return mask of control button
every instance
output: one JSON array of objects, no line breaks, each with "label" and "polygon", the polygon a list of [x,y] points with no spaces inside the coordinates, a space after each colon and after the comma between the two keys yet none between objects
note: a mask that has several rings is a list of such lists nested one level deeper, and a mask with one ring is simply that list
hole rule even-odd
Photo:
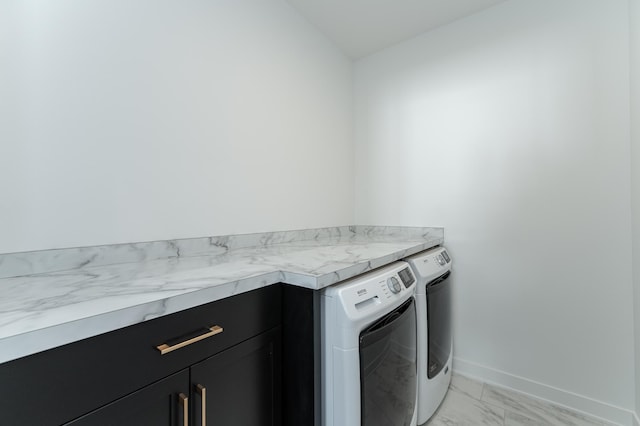
[{"label": "control button", "polygon": [[399,280],[398,280],[395,276],[391,277],[387,280],[387,285],[389,289],[390,289],[392,293],[399,293],[401,290],[401,286]]},{"label": "control button", "polygon": [[443,250],[442,253],[441,253],[447,263],[448,263],[452,260],[451,259],[446,250]]},{"label": "control button", "polygon": [[438,254],[436,258],[438,263],[442,266],[443,266],[447,263],[446,262],[442,255]]}]

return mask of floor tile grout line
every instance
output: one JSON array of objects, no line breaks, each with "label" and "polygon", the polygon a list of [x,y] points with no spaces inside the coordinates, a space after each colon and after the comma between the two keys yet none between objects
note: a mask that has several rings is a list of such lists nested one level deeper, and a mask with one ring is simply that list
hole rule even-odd
[{"label": "floor tile grout line", "polygon": [[[482,393],[480,402],[487,405],[495,408],[500,409],[504,412],[503,421],[503,426],[506,426],[507,412],[515,416],[523,417],[532,422],[537,421],[537,419],[533,419],[530,417],[522,413],[512,409],[509,409],[504,406],[497,405],[491,402],[484,399],[484,395],[486,383],[483,382],[483,386]],[[527,399],[531,397],[526,396]]]},{"label": "floor tile grout line", "polygon": [[[536,421],[536,420],[516,410],[510,409],[509,408],[492,403],[486,399],[487,395],[487,390],[489,385],[485,382],[476,381],[481,384],[480,398],[473,398],[480,402],[487,405],[504,411],[503,423],[506,426],[506,420],[509,413],[513,416],[520,416],[532,421]],[[548,404],[552,409],[559,409],[563,411],[567,411],[567,408],[557,405],[550,401],[545,401],[514,390],[514,392],[521,397],[531,401],[531,403],[540,403],[546,405]],[[582,417],[586,420],[593,422],[598,422],[598,426],[607,426],[607,422],[585,414],[583,413],[575,412],[569,409],[567,414],[577,419],[575,420],[583,420]],[[498,385],[495,387],[506,392],[513,392],[508,388],[503,388]]]},{"label": "floor tile grout line", "polygon": [[[577,421],[587,421],[598,426],[606,426],[606,423],[597,418],[554,403],[554,402],[541,399],[523,392],[498,385],[490,385],[485,383],[483,389],[483,399],[486,395],[484,390],[486,390],[488,385],[494,387],[498,393],[503,392],[507,394],[514,394],[517,398],[524,399],[523,403],[530,406],[536,410],[540,410],[546,413],[554,411],[565,413],[567,415]],[[513,409],[508,409],[503,407],[505,411],[516,415],[521,416],[533,421],[537,421],[537,419],[532,418],[524,413]],[[495,405],[485,400],[485,402],[491,405]]]},{"label": "floor tile grout line", "polygon": [[502,413],[502,422],[503,426],[506,426],[506,417],[507,409],[503,407],[500,407],[487,401],[483,399],[485,393],[486,383],[481,381],[482,385],[481,391],[479,400],[477,401],[479,402],[498,409],[501,409]]},{"label": "floor tile grout line", "polygon": [[486,386],[486,384],[485,382],[481,382],[482,384],[481,390],[480,397],[479,401],[484,401],[484,394]]},{"label": "floor tile grout line", "polygon": [[504,412],[503,417],[504,422],[506,423],[506,414],[507,412],[511,413],[515,413],[511,410],[508,410],[507,408],[499,406],[490,402],[482,400],[478,401],[490,407],[493,407],[501,410]]}]

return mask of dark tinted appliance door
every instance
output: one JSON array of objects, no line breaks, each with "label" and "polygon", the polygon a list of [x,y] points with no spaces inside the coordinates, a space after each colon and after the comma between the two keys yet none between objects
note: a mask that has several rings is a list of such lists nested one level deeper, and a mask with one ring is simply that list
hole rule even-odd
[{"label": "dark tinted appliance door", "polygon": [[437,278],[426,285],[427,305],[428,351],[428,378],[430,379],[437,375],[446,364],[451,352],[451,302],[450,271],[445,274]]},{"label": "dark tinted appliance door", "polygon": [[361,332],[360,337],[361,414],[362,426],[410,426],[414,411],[417,387],[417,376],[416,315],[414,297]]}]

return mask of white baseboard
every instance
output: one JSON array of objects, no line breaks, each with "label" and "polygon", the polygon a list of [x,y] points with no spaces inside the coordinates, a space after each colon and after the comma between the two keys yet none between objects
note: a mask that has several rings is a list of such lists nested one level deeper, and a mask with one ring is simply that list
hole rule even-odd
[{"label": "white baseboard", "polygon": [[640,426],[640,422],[638,418],[638,413],[581,395],[540,383],[458,358],[454,356],[453,367],[454,372],[488,383],[508,388],[567,408],[623,426]]}]

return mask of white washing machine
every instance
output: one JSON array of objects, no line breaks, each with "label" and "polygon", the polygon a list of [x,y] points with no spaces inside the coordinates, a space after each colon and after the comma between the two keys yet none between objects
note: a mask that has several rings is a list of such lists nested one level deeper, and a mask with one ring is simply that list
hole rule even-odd
[{"label": "white washing machine", "polygon": [[447,251],[442,247],[438,247],[415,255],[405,260],[410,264],[417,279],[416,299],[418,343],[418,425],[425,424],[435,412],[445,397],[451,380],[452,350],[451,315],[451,290],[450,277],[452,266],[452,261]]},{"label": "white washing machine", "polygon": [[390,265],[324,289],[321,298],[322,398],[322,425],[327,426],[415,426],[417,421],[417,346],[415,300],[416,278],[406,262],[397,262]]}]

